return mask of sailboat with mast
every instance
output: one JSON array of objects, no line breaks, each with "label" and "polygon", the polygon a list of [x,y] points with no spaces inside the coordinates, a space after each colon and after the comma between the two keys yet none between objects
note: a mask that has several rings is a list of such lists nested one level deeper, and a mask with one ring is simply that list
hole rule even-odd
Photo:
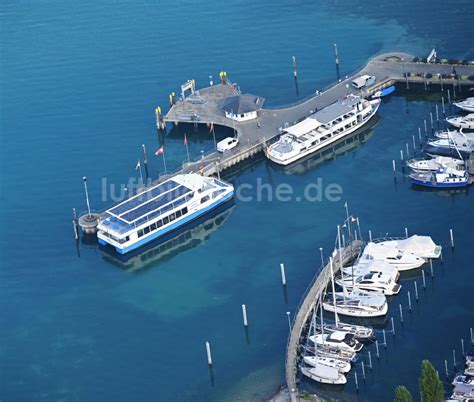
[{"label": "sailboat with mast", "polygon": [[[339,349],[333,347],[333,353],[327,353],[330,351],[326,349],[326,344],[318,345],[317,343],[311,342],[312,346],[306,349],[314,354],[310,355],[305,354],[303,357],[303,362],[309,366],[316,367],[319,365],[326,365],[337,369],[342,373],[346,373],[350,371],[351,367],[351,359],[344,358],[341,354]],[[317,334],[318,333],[316,321],[316,309],[315,309],[312,316],[311,327],[309,333]],[[323,320],[321,304],[321,298],[319,303],[321,314],[321,325],[323,325]],[[311,335],[307,337],[310,341],[312,336]],[[320,350],[320,346],[324,347],[324,349]]]},{"label": "sailboat with mast", "polygon": [[331,257],[330,261],[331,267],[332,301],[327,297],[323,302],[323,309],[330,312],[337,312],[342,315],[365,318],[384,316],[388,311],[388,304],[385,296],[381,294],[371,294],[354,289],[350,292],[344,287],[342,292],[336,292],[334,284],[334,273]]}]

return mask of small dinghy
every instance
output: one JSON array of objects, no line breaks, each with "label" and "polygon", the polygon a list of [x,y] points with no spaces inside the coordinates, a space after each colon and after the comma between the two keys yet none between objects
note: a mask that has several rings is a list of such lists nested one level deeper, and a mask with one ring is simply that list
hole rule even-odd
[{"label": "small dinghy", "polygon": [[328,384],[333,384],[337,385],[341,384],[346,384],[347,380],[345,376],[336,369],[332,367],[330,367],[323,365],[318,365],[315,367],[301,367],[300,369],[302,374],[311,379],[317,382]]},{"label": "small dinghy", "polygon": [[450,124],[454,126],[459,128],[470,129],[474,129],[474,113],[471,113],[465,116],[452,117],[446,118],[446,121]]},{"label": "small dinghy", "polygon": [[441,168],[434,172],[415,172],[409,175],[412,182],[414,184],[426,187],[437,188],[453,188],[466,187],[469,183],[469,174],[465,171],[459,173],[463,174],[458,174],[453,172],[449,172],[445,169]]},{"label": "small dinghy", "polygon": [[453,102],[453,104],[462,110],[469,112],[474,112],[474,97],[470,97],[460,102]]},{"label": "small dinghy", "polygon": [[389,95],[395,91],[395,86],[391,86],[384,89],[378,91],[374,93],[371,97],[373,99],[384,97],[388,95]]},{"label": "small dinghy", "polygon": [[322,365],[335,368],[340,372],[344,374],[351,370],[351,365],[348,361],[341,360],[334,358],[327,357],[317,354],[314,356],[304,356],[303,360],[305,364],[314,367],[318,365]]}]

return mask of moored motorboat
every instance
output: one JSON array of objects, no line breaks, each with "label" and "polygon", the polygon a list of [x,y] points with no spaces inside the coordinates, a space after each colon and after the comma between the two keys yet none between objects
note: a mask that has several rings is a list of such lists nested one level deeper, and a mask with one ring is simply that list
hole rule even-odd
[{"label": "moored motorboat", "polygon": [[442,246],[435,243],[430,236],[413,235],[405,239],[396,239],[384,240],[377,242],[378,245],[383,246],[390,247],[394,247],[402,251],[414,254],[424,259],[435,258],[439,258],[441,254],[442,250]]},{"label": "moored motorboat", "polygon": [[464,401],[471,402],[474,400],[474,385],[459,384],[457,385],[456,385],[451,396],[451,399]]},{"label": "moored motorboat", "polygon": [[414,171],[419,172],[436,171],[442,167],[460,171],[465,169],[464,161],[458,159],[445,156],[435,156],[430,158],[426,158],[412,159],[407,161],[407,166]]},{"label": "moored motorboat", "polygon": [[447,122],[452,125],[459,128],[468,129],[474,129],[474,113],[471,113],[465,116],[455,116],[447,118],[446,119]]},{"label": "moored motorboat", "polygon": [[399,271],[403,271],[421,267],[426,261],[422,258],[410,253],[402,251],[395,247],[390,247],[378,244],[379,243],[369,242],[365,248],[359,260],[359,264],[363,264],[375,260],[384,261],[398,269]]},{"label": "moored motorboat", "polygon": [[384,97],[388,95],[389,95],[395,91],[395,86],[393,85],[378,91],[374,93],[371,97],[373,99]]},{"label": "moored motorboat", "polygon": [[459,374],[457,375],[456,375],[452,382],[453,385],[464,384],[470,385],[474,385],[474,377],[472,376]]},{"label": "moored motorboat", "polygon": [[373,328],[345,323],[338,320],[338,322],[333,324],[323,324],[322,330],[320,325],[317,325],[315,329],[320,332],[331,333],[337,331],[344,331],[353,334],[359,342],[371,342],[375,341],[376,337],[375,333]]},{"label": "moored motorboat", "polygon": [[468,160],[474,149],[474,139],[468,136],[461,130],[451,135],[450,131],[446,131],[446,138],[439,138],[435,140],[430,140],[425,144],[423,146],[423,150],[431,156],[438,155],[451,157],[457,159]]},{"label": "moored motorboat", "polygon": [[401,288],[401,285],[392,280],[391,276],[383,273],[368,273],[362,276],[354,277],[346,276],[338,278],[336,281],[339,285],[349,289],[356,288],[371,292],[380,293],[386,295],[394,295],[398,294]]},{"label": "moored motorboat", "polygon": [[385,296],[380,294],[364,294],[355,291],[349,292],[346,291],[334,294],[335,303],[328,298],[323,301],[323,309],[330,312],[337,312],[338,314],[350,316],[354,317],[367,318],[384,316],[388,311],[388,304]]},{"label": "moored motorboat", "polygon": [[323,365],[335,368],[342,373],[346,373],[351,370],[351,366],[350,362],[317,354],[313,356],[304,356],[302,361],[308,365],[315,367],[318,365]]},{"label": "moored motorboat", "polygon": [[446,139],[452,137],[457,137],[462,136],[467,139],[472,140],[474,139],[474,132],[470,131],[466,131],[462,129],[458,130],[460,131],[454,130],[456,131],[448,130],[443,130],[435,131],[434,136],[439,139]]},{"label": "moored motorboat", "polygon": [[355,276],[359,276],[364,275],[370,273],[382,273],[390,276],[393,281],[397,281],[400,275],[398,269],[384,261],[375,261],[373,260],[368,262],[360,264],[357,260],[353,266],[343,267],[341,272],[345,275]]},{"label": "moored motorboat", "polygon": [[300,369],[302,374],[309,378],[313,380],[321,383],[339,385],[346,384],[347,380],[345,376],[340,371],[335,368],[319,364],[314,367],[301,367]]},{"label": "moored motorboat", "polygon": [[454,105],[459,108],[465,111],[470,112],[474,112],[474,97],[469,97],[462,101],[458,102],[453,102]]},{"label": "moored motorboat", "polygon": [[324,345],[328,345],[337,349],[353,351],[354,352],[358,352],[362,349],[363,345],[355,339],[355,335],[342,331],[336,331],[329,334],[319,334],[308,337],[315,345],[320,346]]},{"label": "moored motorboat", "polygon": [[332,358],[345,361],[352,363],[355,363],[358,359],[356,352],[351,351],[347,350],[343,350],[332,347],[328,345],[322,345],[317,348],[317,355]]},{"label": "moored motorboat", "polygon": [[409,175],[412,183],[418,185],[426,187],[437,188],[453,188],[466,187],[469,183],[469,176],[467,172],[463,170],[462,174],[451,173],[447,172],[445,168],[441,168],[434,172],[414,172]]}]

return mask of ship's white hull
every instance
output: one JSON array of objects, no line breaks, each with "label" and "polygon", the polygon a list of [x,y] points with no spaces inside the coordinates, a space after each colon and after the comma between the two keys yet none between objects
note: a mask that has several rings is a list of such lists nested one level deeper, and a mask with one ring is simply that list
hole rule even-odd
[{"label": "ship's white hull", "polygon": [[332,358],[317,355],[315,356],[304,356],[303,360],[307,364],[314,367],[319,364],[335,368],[342,373],[348,373],[351,369],[351,365],[349,362]]},{"label": "ship's white hull", "polygon": [[382,308],[382,309],[354,308],[356,307],[345,307],[340,305],[336,306],[336,310],[335,309],[333,304],[328,302],[323,302],[323,307],[326,311],[334,313],[337,310],[337,314],[355,317],[364,318],[378,317],[386,315],[388,311],[388,306],[386,302]]},{"label": "ship's white hull", "polygon": [[315,368],[311,368],[303,367],[301,369],[302,374],[311,379],[318,382],[323,383],[329,384],[340,385],[346,384],[347,380],[345,376],[343,374],[339,373],[337,376],[333,377],[328,377],[320,375]]},{"label": "ship's white hull", "polygon": [[376,113],[380,104],[380,101],[372,101],[373,108],[370,114],[366,118],[366,119],[342,132],[334,136],[323,142],[311,147],[306,150],[286,159],[277,158],[270,153],[267,153],[267,157],[272,161],[278,164],[286,166],[299,160],[318,151],[323,149],[344,137],[354,132],[362,127],[370,121]]}]

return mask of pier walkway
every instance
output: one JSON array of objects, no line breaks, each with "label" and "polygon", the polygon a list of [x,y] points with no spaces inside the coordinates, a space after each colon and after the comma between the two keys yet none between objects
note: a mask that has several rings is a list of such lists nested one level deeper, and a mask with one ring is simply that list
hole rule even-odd
[{"label": "pier walkway", "polygon": [[[301,301],[291,327],[291,332],[288,340],[285,364],[285,369],[286,381],[291,401],[298,401],[299,394],[296,381],[298,367],[300,342],[303,330],[306,324],[311,317],[315,308],[317,308],[317,304],[320,296],[327,287],[331,279],[331,272],[329,262],[313,279]],[[357,257],[362,247],[362,243],[359,239],[354,241],[335,255],[333,261],[333,269],[335,274],[339,270],[341,265],[345,265]]]},{"label": "pier walkway", "polygon": [[[327,89],[305,100],[300,101],[288,107],[260,109],[257,119],[241,122],[237,122],[225,117],[224,112],[220,110],[220,102],[227,97],[239,94],[230,82],[222,83],[198,90],[195,95],[177,100],[168,112],[163,118],[163,122],[206,124],[222,125],[233,129],[239,139],[238,146],[223,154],[216,151],[209,152],[196,160],[183,164],[182,172],[200,171],[205,175],[211,175],[230,167],[263,150],[266,144],[280,134],[283,129],[300,121],[315,111],[324,108],[351,93],[367,97],[381,89],[397,83],[404,83],[408,86],[412,83],[431,85],[442,85],[445,90],[451,89],[451,96],[454,100],[454,93],[462,94],[462,86],[474,86],[474,62],[462,65],[417,62],[413,56],[406,53],[386,53],[373,58],[362,68],[350,76],[346,77]],[[364,74],[376,76],[375,84],[362,90],[355,89],[351,84],[352,79]],[[456,75],[452,75],[454,67]]]}]

